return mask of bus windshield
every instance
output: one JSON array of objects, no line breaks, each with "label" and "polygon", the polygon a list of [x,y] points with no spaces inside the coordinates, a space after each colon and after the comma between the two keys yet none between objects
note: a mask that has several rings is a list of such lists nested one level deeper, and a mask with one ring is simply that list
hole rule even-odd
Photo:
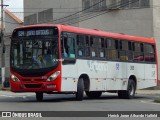
[{"label": "bus windshield", "polygon": [[26,69],[39,69],[44,68],[53,67],[57,65],[58,53],[58,38],[42,39],[40,38],[27,38],[25,39],[16,39],[12,40],[11,55],[11,65],[13,68]]}]

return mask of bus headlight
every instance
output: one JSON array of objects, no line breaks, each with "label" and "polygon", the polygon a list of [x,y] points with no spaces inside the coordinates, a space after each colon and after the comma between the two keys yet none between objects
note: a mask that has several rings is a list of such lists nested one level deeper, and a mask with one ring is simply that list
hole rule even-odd
[{"label": "bus headlight", "polygon": [[15,82],[20,82],[20,81],[16,76],[12,74],[11,77],[11,79]]},{"label": "bus headlight", "polygon": [[58,71],[54,73],[49,77],[48,78],[46,81],[49,82],[54,80],[59,76],[60,72],[61,71]]}]

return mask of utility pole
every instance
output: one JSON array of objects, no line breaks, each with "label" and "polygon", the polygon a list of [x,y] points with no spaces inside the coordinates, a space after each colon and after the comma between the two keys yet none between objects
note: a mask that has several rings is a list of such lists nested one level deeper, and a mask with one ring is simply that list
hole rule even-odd
[{"label": "utility pole", "polygon": [[4,37],[3,39],[4,31],[4,20],[3,22],[4,18],[2,17],[4,17],[3,13],[5,12],[3,12],[4,6],[8,6],[9,5],[4,5],[3,2],[3,0],[1,0],[1,6],[0,4],[1,8],[1,52],[0,50],[1,54],[0,52],[1,62],[1,82],[2,80],[1,84],[2,82],[2,87],[4,87],[4,84],[3,84],[5,80],[5,70],[4,57],[4,52],[3,54],[4,46]]}]

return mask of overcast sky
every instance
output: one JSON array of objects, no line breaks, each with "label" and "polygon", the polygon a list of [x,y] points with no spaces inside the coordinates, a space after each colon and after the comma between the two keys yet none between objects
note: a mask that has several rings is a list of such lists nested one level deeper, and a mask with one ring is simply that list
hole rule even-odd
[{"label": "overcast sky", "polygon": [[[6,8],[12,12],[21,19],[23,19],[23,0],[4,0],[4,4],[6,5],[10,5],[7,7]],[[17,12],[21,12],[22,13],[17,13]],[[15,12],[16,12],[16,13],[15,14]]]}]

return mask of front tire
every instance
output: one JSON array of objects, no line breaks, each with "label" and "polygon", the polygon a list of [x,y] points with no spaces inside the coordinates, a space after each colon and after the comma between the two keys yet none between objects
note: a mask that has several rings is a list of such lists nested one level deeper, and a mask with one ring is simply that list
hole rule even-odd
[{"label": "front tire", "polygon": [[82,78],[81,77],[78,81],[77,88],[76,96],[76,100],[81,101],[83,100],[84,94],[84,82]]},{"label": "front tire", "polygon": [[36,100],[40,102],[43,101],[43,92],[36,92]]}]

